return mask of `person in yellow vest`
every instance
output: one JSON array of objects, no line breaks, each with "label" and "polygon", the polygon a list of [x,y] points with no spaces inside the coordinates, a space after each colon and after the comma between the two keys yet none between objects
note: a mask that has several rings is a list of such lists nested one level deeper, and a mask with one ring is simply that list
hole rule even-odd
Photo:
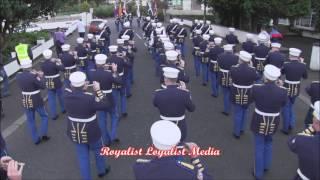
[{"label": "person in yellow vest", "polygon": [[32,62],[33,58],[33,54],[31,48],[28,44],[23,43],[19,43],[15,48],[15,51],[17,55],[17,63],[20,65],[22,61],[27,60],[31,60]]}]

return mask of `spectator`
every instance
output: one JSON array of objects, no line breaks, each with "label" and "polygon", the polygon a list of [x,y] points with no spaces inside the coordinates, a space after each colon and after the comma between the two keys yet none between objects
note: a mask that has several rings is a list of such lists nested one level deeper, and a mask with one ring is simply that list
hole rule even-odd
[{"label": "spectator", "polygon": [[56,32],[54,34],[54,41],[56,49],[58,55],[62,53],[62,51],[61,46],[65,43],[65,39],[66,39],[65,35],[61,28],[58,27]]},{"label": "spectator", "polygon": [[82,19],[80,19],[77,23],[77,27],[79,35],[79,37],[84,38],[85,34],[85,26],[83,22],[82,23]]},{"label": "spectator", "polygon": [[[10,95],[9,92],[9,86],[8,77],[4,69],[4,64],[1,51],[0,49],[0,72],[1,86],[2,84],[1,91],[1,97],[6,97]],[[2,109],[1,110],[2,112]]]},{"label": "spectator", "polygon": [[22,180],[22,173],[24,165],[24,163],[20,163],[12,159],[12,158],[8,156],[5,156],[1,158],[0,165],[0,179],[3,180]]}]

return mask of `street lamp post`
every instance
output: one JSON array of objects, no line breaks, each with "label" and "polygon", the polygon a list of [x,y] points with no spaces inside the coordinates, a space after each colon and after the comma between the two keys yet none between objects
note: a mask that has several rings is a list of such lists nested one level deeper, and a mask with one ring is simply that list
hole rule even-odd
[{"label": "street lamp post", "polygon": [[204,21],[206,21],[206,12],[207,4],[207,0],[203,0],[204,4]]}]

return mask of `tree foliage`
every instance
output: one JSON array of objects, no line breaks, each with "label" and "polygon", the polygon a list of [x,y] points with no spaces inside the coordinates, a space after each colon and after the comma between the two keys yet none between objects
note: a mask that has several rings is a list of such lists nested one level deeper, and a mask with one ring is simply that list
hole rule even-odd
[{"label": "tree foliage", "polygon": [[[311,4],[311,0],[248,0],[207,0],[209,6],[211,6],[218,15],[221,24],[229,26],[233,26],[249,30],[256,30],[256,28],[262,25],[266,25],[271,18],[277,23],[278,18],[287,18],[292,19],[303,16],[310,13]],[[319,0],[312,0],[317,1]]]},{"label": "tree foliage", "polygon": [[1,0],[0,7],[0,49],[3,49],[6,45],[8,35],[12,33],[15,27],[27,23],[40,16],[44,16],[47,15],[55,13],[53,12],[64,2],[61,0],[7,0]]}]

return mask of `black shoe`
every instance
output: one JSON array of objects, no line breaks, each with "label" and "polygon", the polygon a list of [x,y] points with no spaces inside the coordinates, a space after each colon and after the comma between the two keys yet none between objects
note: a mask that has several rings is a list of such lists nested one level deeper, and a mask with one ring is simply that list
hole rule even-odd
[{"label": "black shoe", "polygon": [[122,113],[122,117],[125,118],[128,116],[128,113]]},{"label": "black shoe", "polygon": [[212,94],[211,95],[212,97],[217,98],[219,96]]},{"label": "black shoe", "polygon": [[119,143],[121,141],[119,140],[121,139],[117,138],[113,140],[113,143]]},{"label": "black shoe", "polygon": [[264,171],[265,173],[269,171],[269,169],[264,169]]},{"label": "black shoe", "polygon": [[108,167],[107,167],[104,173],[100,174],[98,174],[98,177],[101,178],[108,174],[110,172],[111,168],[110,166]]},{"label": "black shoe", "polygon": [[282,133],[286,135],[289,135],[289,132],[284,130],[281,130]]},{"label": "black shoe", "polygon": [[65,110],[60,113],[64,114],[66,113],[66,112]]},{"label": "black shoe", "polygon": [[49,140],[51,138],[47,136],[42,136],[42,141],[44,141],[44,142]]},{"label": "black shoe", "polygon": [[40,138],[33,144],[38,145],[41,143],[41,139]]},{"label": "black shoe", "polygon": [[233,135],[235,139],[240,139],[240,136],[238,136],[234,134]]},{"label": "black shoe", "polygon": [[60,117],[57,115],[56,116],[52,118],[52,120],[56,120]]},{"label": "black shoe", "polygon": [[125,97],[129,98],[133,95],[131,94],[130,94]]},{"label": "black shoe", "polygon": [[241,129],[240,134],[243,135],[244,133],[243,129],[242,131]]},{"label": "black shoe", "polygon": [[202,83],[202,86],[207,86],[207,83]]},{"label": "black shoe", "polygon": [[229,113],[222,111],[224,112],[220,112],[224,115],[227,116],[229,116]]}]

